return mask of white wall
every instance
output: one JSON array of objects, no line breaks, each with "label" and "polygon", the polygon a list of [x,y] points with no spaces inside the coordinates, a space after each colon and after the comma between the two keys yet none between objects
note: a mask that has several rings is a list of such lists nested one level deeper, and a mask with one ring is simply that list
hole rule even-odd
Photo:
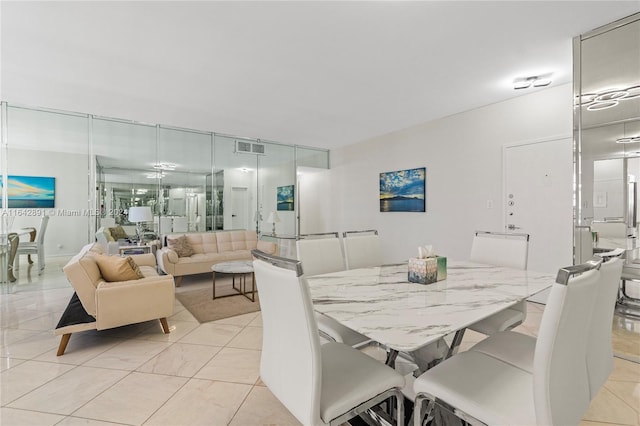
[{"label": "white wall", "polygon": [[319,233],[328,231],[328,227],[331,214],[332,197],[330,183],[331,170],[308,167],[299,167],[297,173],[298,190],[295,196],[299,196],[298,205],[300,220],[300,227],[299,234]]},{"label": "white wall", "polygon": [[594,190],[593,201],[593,219],[600,221],[613,217],[624,218],[625,214],[626,178],[624,174],[624,159],[595,160],[593,165],[594,173],[593,184]]},{"label": "white wall", "polygon": [[[419,125],[400,131],[363,141],[331,152],[331,180],[332,192],[335,196],[331,219],[325,231],[378,228],[383,244],[384,262],[402,261],[416,254],[417,245],[433,244],[438,253],[454,259],[468,259],[473,233],[477,229],[502,231],[502,148],[504,144],[572,134],[572,89],[569,83]],[[379,173],[423,166],[427,168],[426,213],[379,212]],[[487,200],[492,200],[493,208],[487,208]]]}]

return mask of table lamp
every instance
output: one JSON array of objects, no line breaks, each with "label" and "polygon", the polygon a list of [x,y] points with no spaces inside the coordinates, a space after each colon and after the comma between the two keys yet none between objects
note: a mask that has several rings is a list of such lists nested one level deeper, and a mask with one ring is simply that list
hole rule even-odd
[{"label": "table lamp", "polygon": [[277,222],[280,222],[280,219],[276,211],[271,211],[268,217],[266,222],[272,224],[272,234],[275,235],[276,231],[275,227]]},{"label": "table lamp", "polygon": [[143,242],[143,223],[153,221],[153,215],[150,207],[130,207],[128,211],[128,221],[136,223],[136,232],[140,246]]}]

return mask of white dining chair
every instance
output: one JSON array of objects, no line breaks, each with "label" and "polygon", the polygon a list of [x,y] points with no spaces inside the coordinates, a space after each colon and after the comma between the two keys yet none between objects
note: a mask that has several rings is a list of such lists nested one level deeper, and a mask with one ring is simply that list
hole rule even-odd
[{"label": "white dining chair", "polygon": [[607,380],[613,369],[613,361],[612,326],[618,289],[621,277],[624,261],[619,258],[614,258],[604,262],[600,269],[601,273],[601,278],[589,328],[589,338],[587,358],[587,364],[589,375],[589,385],[591,393],[591,399],[593,399]]},{"label": "white dining chair", "polygon": [[[606,381],[613,368],[612,335],[612,324],[615,307],[617,290],[624,262],[620,257],[620,253],[609,257],[604,253],[599,253],[606,258],[600,268],[600,281],[597,288],[598,292],[593,306],[590,322],[588,326],[587,366],[589,379],[590,398],[593,399]],[[536,338],[531,336],[512,331],[505,331],[491,336],[474,345],[470,350],[481,352],[531,373],[533,373]]]},{"label": "white dining chair", "polygon": [[591,309],[598,295],[601,276],[600,262],[591,261],[587,263],[561,269],[552,287],[542,319],[534,353],[533,368],[531,372],[482,352],[472,350],[457,354],[421,375],[413,384],[416,395],[414,425],[421,425],[426,402],[426,413],[428,418],[434,406],[445,407],[459,417],[473,423],[481,422],[488,425],[557,425],[578,424],[589,406],[590,392],[587,359],[589,327],[592,318]]},{"label": "white dining chair", "polygon": [[403,398],[400,390],[404,385],[404,378],[394,370],[363,353],[343,343],[332,342],[321,345],[314,311],[306,279],[302,276],[303,266],[299,261],[268,255],[258,250],[253,250],[255,279],[259,291],[262,316],[263,332],[260,372],[261,379],[278,400],[304,425],[338,425],[391,398],[395,398],[397,425],[404,425],[403,412]]},{"label": "white dining chair", "polygon": [[353,269],[378,266],[382,265],[382,257],[381,246],[379,236],[376,230],[368,231],[349,231],[343,232],[343,245],[347,269]]},{"label": "white dining chair", "polygon": [[[14,270],[19,270],[20,255],[27,255],[36,254],[38,259],[38,273],[39,275],[43,273],[45,266],[45,260],[44,239],[48,223],[50,216],[46,215],[41,217],[40,225],[36,232],[36,236],[35,241],[25,242],[27,241],[20,241],[17,249],[14,266]],[[33,263],[31,260],[29,263]]]},{"label": "white dining chair", "polygon": [[580,253],[576,253],[576,263],[583,263],[587,261],[593,257],[594,249],[594,243],[591,228],[588,224],[583,226],[576,226],[574,232],[575,241],[574,242],[574,247],[576,247],[576,250],[580,249]]},{"label": "white dining chair", "polygon": [[627,225],[622,218],[613,218],[619,220],[592,221],[591,225],[592,231],[597,232],[599,237],[610,238],[619,238],[623,239],[627,238]]},{"label": "white dining chair", "polygon": [[322,234],[332,237],[320,238],[302,236],[302,239],[296,240],[296,245],[298,260],[302,261],[305,269],[305,274],[309,276],[335,272],[345,271],[345,263],[339,238],[337,233]]},{"label": "white dining chair", "polygon": [[[470,260],[474,262],[498,266],[502,266],[527,270],[529,234],[516,234],[480,231],[475,233],[472,245]],[[471,325],[468,328],[474,331],[488,335],[514,328],[525,321],[527,309],[526,299],[485,319]]]},{"label": "white dining chair", "polygon": [[[344,258],[340,244],[338,233],[328,233],[326,234],[317,234],[296,241],[296,247],[298,259],[304,264],[305,275],[309,276],[344,271],[345,267]],[[320,313],[316,313],[319,331],[322,336],[326,339],[332,341],[345,343],[351,346],[358,347],[368,344],[371,339],[343,325],[329,317]]]}]

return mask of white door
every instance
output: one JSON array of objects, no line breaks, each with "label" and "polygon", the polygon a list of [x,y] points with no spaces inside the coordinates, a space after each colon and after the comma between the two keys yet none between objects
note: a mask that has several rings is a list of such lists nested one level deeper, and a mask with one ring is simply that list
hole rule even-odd
[{"label": "white door", "polygon": [[532,271],[555,273],[561,267],[571,265],[573,261],[573,146],[571,137],[505,147],[504,152],[504,223],[506,232],[525,233],[530,234],[528,269]]},{"label": "white door", "polygon": [[248,189],[245,187],[232,187],[232,194],[231,217],[232,229],[249,229],[247,220],[248,216],[247,214],[248,204]]}]

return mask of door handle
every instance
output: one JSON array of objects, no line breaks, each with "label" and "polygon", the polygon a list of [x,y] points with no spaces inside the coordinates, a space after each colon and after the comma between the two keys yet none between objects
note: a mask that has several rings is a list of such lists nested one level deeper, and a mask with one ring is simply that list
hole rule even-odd
[{"label": "door handle", "polygon": [[516,226],[513,224],[508,224],[507,227],[508,230],[512,230],[521,229],[523,228]]}]

